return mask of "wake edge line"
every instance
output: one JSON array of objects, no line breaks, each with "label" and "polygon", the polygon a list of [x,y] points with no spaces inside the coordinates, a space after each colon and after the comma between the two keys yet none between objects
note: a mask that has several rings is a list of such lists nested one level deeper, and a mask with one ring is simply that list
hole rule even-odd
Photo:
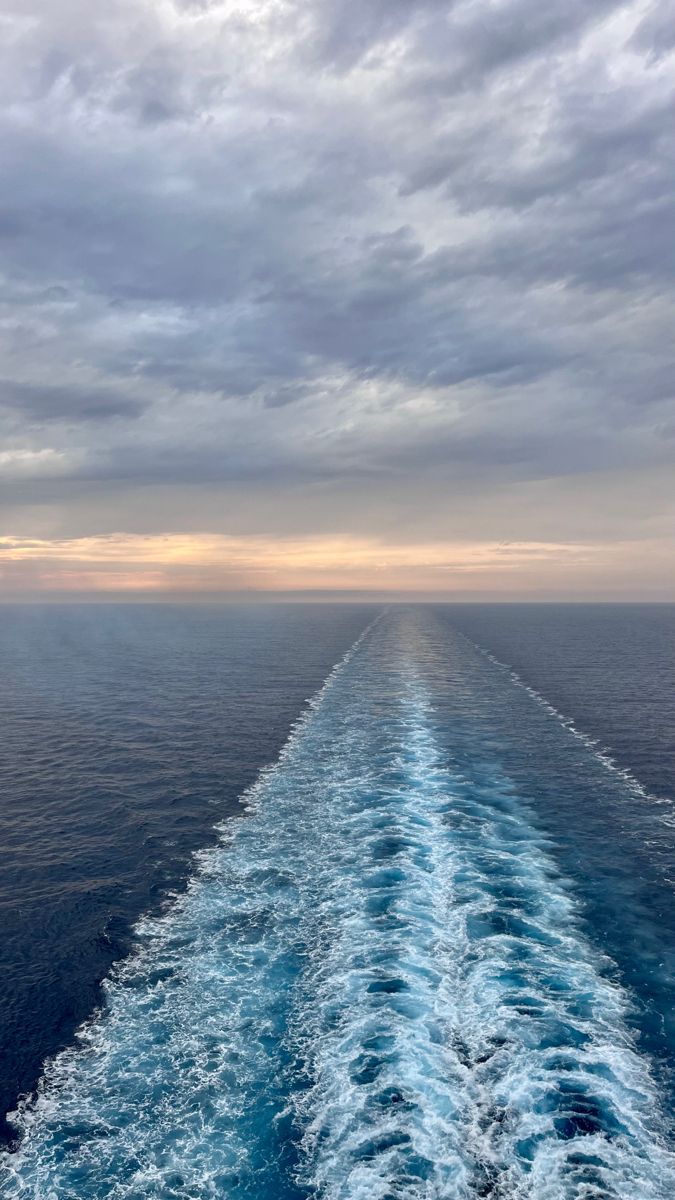
[{"label": "wake edge line", "polygon": [[[343,671],[356,654],[360,647],[389,609],[385,608],[374,617],[344,654],[334,665],[317,691],[306,701],[300,714],[291,724],[289,733],[274,762],[262,767],[255,780],[241,795],[238,800],[245,814],[255,810],[259,796],[271,778],[276,774],[295,748],[306,728]],[[214,827],[221,836],[221,846],[228,841],[230,818],[216,823]],[[197,851],[194,856],[199,860],[202,855],[212,853],[211,849],[204,851]]]},{"label": "wake edge line", "polygon": [[[96,1032],[109,1009],[108,992],[110,985],[123,982],[126,971],[147,953],[148,943],[188,905],[195,891],[215,866],[216,857],[234,836],[237,822],[231,817],[215,823],[212,827],[218,835],[217,844],[192,852],[191,859],[194,866],[183,888],[168,890],[158,912],[153,915],[147,911],[139,915],[130,927],[131,945],[129,951],[114,961],[100,984],[102,998],[75,1030],[67,1044],[43,1060],[39,1077],[32,1091],[18,1095],[14,1109],[7,1112],[5,1118],[11,1126],[18,1124],[13,1118],[19,1118],[28,1111],[36,1110],[40,1102],[54,1087],[59,1062],[66,1062],[72,1055],[86,1050],[93,1042]],[[369,623],[344,654],[334,665],[317,691],[305,702],[304,709],[291,725],[289,734],[274,763],[260,769],[256,779],[239,797],[244,816],[255,809],[256,798],[289,755],[330,689],[366,639],[389,609],[384,607]],[[14,1153],[20,1150],[24,1137],[20,1135],[5,1149],[0,1150],[0,1166],[10,1166]]]},{"label": "wake edge line", "polygon": [[557,709],[544,695],[531,685],[509,664],[504,662],[485,647],[474,641],[454,626],[455,631],[465,642],[508,676],[515,685],[523,690],[529,695],[579,741],[588,748],[605,769],[623,780],[633,794],[661,806],[673,807],[673,800],[666,796],[658,796],[647,789],[637,778],[630,769],[619,764],[608,747],[577,726],[574,720]]}]

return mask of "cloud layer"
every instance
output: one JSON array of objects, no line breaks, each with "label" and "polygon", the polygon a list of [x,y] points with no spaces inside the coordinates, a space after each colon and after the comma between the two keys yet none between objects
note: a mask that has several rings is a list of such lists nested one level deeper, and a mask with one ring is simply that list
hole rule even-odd
[{"label": "cloud layer", "polygon": [[[102,7],[79,0],[10,0],[4,12],[1,136],[6,177],[0,223],[2,257],[0,421],[3,533],[45,539],[178,531],[261,537],[349,536],[403,543],[519,542],[664,545],[673,534],[675,433],[673,326],[675,263],[675,14],[672,4],[597,0],[249,0],[112,0]],[[646,593],[661,594],[662,563],[645,582]]]}]

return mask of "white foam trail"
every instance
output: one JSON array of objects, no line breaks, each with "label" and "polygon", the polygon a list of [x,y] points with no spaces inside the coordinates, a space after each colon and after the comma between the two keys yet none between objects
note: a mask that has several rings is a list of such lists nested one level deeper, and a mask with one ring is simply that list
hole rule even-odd
[{"label": "white foam trail", "polygon": [[441,973],[453,892],[452,860],[444,845],[443,822],[447,799],[420,726],[408,704],[402,720],[405,741],[396,743],[384,773],[374,773],[368,781],[356,776],[340,794],[341,811],[335,844],[323,848],[327,862],[340,852],[340,875],[322,889],[321,914],[335,933],[315,957],[311,994],[305,995],[298,1017],[298,1040],[313,1085],[296,1101],[305,1131],[303,1182],[329,1200],[373,1200],[389,1196],[471,1196],[472,1163],[466,1152],[465,1078],[468,1073],[454,1049],[452,1032],[457,1022],[457,998],[448,991]]},{"label": "white foam trail", "polygon": [[[646,1065],[635,1052],[624,1021],[628,999],[598,972],[599,965],[575,927],[575,912],[543,847],[502,780],[481,797],[472,783],[452,774],[444,764],[429,724],[429,702],[414,685],[403,704],[401,750],[396,785],[364,798],[361,780],[343,799],[340,842],[362,848],[357,858],[342,855],[340,876],[349,899],[337,936],[316,956],[312,993],[302,1000],[300,1041],[312,1084],[297,1102],[306,1129],[304,1182],[328,1200],[484,1196],[541,1198],[630,1196],[661,1197],[674,1171],[671,1157],[654,1136],[655,1090]],[[399,848],[387,858],[388,880],[378,850],[385,836]],[[337,901],[327,886],[322,904],[334,914]],[[321,854],[329,859],[336,851],[325,844]],[[372,902],[378,897],[387,901],[382,912]]]}]

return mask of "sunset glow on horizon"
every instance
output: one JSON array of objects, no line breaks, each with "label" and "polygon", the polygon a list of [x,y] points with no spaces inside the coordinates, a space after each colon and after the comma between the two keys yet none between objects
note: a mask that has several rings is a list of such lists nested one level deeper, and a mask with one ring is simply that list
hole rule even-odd
[{"label": "sunset glow on horizon", "polygon": [[[608,577],[616,587],[623,560],[645,554],[644,544],[611,546],[545,542],[470,542],[390,543],[373,538],[349,536],[289,538],[241,537],[173,532],[159,535],[114,534],[58,540],[0,537],[0,584],[6,599],[24,591],[68,593],[78,592],[107,593],[128,592],[136,596],[163,594],[323,591],[376,591],[393,595],[422,592],[434,595],[501,592],[505,597],[538,587],[594,595]],[[662,564],[664,593],[667,588],[668,556]],[[658,547],[647,546],[651,559],[658,558]]]}]

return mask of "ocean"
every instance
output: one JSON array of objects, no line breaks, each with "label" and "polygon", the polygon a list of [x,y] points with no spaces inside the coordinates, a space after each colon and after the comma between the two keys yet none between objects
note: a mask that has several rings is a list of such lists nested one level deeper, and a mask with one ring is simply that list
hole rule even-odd
[{"label": "ocean", "polygon": [[1,636],[5,858],[0,869],[5,938],[0,950],[6,1039],[2,1081],[7,1105],[37,1086],[8,1118],[9,1148],[0,1161],[3,1196],[25,1200],[231,1197],[235,1200],[428,1200],[487,1197],[497,1200],[665,1199],[675,1192],[675,971],[674,606],[394,606],[216,608],[141,606],[7,610]]},{"label": "ocean", "polygon": [[215,840],[215,823],[241,811],[238,799],[264,765],[274,761],[305,703],[372,616],[367,607],[100,605],[4,606],[0,609],[0,778],[3,857],[0,863],[0,1007],[0,1114],[15,1106],[17,1096],[35,1088],[44,1059],[69,1043],[76,1028],[101,1001],[100,982],[132,945],[131,927],[142,913],[156,910],[173,890],[183,887],[193,868],[192,855]]}]

